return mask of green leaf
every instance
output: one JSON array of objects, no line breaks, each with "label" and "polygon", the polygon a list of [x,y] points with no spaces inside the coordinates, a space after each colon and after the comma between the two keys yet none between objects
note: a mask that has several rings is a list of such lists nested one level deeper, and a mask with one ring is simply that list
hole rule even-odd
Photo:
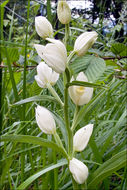
[{"label": "green leaf", "polygon": [[18,61],[19,57],[18,49],[13,47],[14,48],[9,48],[11,47],[7,48],[9,59],[10,57],[10,62],[12,63]]},{"label": "green leaf", "polygon": [[73,62],[71,66],[71,68],[75,71],[73,72],[79,73],[81,71],[85,72],[85,73],[87,76],[89,81],[95,82],[95,81],[99,79],[99,78],[104,72],[106,68],[106,66],[105,62],[102,58],[96,57],[92,55],[84,55],[86,56],[76,58]]},{"label": "green leaf", "polygon": [[4,2],[0,4],[0,8],[1,6],[2,8],[6,6],[6,4],[10,1],[8,0],[4,1]]},{"label": "green leaf", "polygon": [[24,100],[19,101],[14,104],[13,105],[13,106],[17,106],[28,103],[35,101],[35,102],[38,101],[45,101],[43,102],[48,101],[53,102],[57,100],[53,97],[46,95],[37,95],[39,96],[35,96],[28,98],[24,99]]},{"label": "green leaf", "polygon": [[72,69],[73,69],[75,73],[79,73],[81,71],[85,71],[87,68],[92,58],[92,56],[90,55],[85,55],[87,56],[78,57],[74,60],[72,64],[70,65]]},{"label": "green leaf", "polygon": [[64,159],[60,160],[57,164],[52,164],[45,168],[42,168],[44,169],[40,171],[30,177],[20,185],[17,189],[18,190],[22,190],[26,188],[27,186],[28,188],[28,184],[29,185],[38,178],[44,174],[54,169],[62,166],[67,165],[68,161],[67,163],[67,160],[62,160]]},{"label": "green leaf", "polygon": [[104,179],[109,176],[113,174],[112,173],[120,169],[126,165],[126,152],[127,150],[126,149],[122,151],[114,156],[110,159],[105,162],[90,176],[89,180],[88,189],[94,189],[94,187]]},{"label": "green leaf", "polygon": [[38,137],[36,137],[28,135],[10,135],[6,136],[2,136],[0,140],[1,141],[7,141],[16,142],[29,143],[39,145],[44,147],[51,148],[56,151],[59,152],[61,152],[67,159],[67,156],[65,152],[64,152],[62,148],[61,148],[53,142],[51,141],[49,141],[45,139]]},{"label": "green leaf", "polygon": [[112,52],[117,56],[126,56],[127,54],[127,46],[126,46],[122,43],[114,43],[116,44],[112,44],[111,49]]},{"label": "green leaf", "polygon": [[106,92],[105,88],[104,90],[101,90],[89,103],[83,106],[77,115],[75,119],[74,127],[75,126],[77,126],[81,120],[85,117],[86,114],[98,104],[98,101],[99,103],[101,99],[101,102],[103,98],[101,98],[105,96],[104,95]]},{"label": "green leaf", "polygon": [[105,61],[101,58],[93,56],[91,56],[92,58],[89,65],[88,66],[88,67],[85,72],[85,73],[87,76],[89,81],[95,82],[95,81],[99,79],[100,75],[101,77],[104,72],[106,68],[106,66]]},{"label": "green leaf", "polygon": [[104,143],[102,148],[101,153],[103,155],[110,143],[114,135],[119,129],[119,128],[125,120],[126,116],[126,110],[124,110],[123,114],[121,116],[114,127],[112,129],[111,127],[111,131],[110,129],[107,135],[107,138]]},{"label": "green leaf", "polygon": [[75,85],[76,86],[83,86],[87,87],[100,88],[107,88],[103,85],[92,83],[80,81],[72,81],[71,83],[67,83],[67,87]]}]

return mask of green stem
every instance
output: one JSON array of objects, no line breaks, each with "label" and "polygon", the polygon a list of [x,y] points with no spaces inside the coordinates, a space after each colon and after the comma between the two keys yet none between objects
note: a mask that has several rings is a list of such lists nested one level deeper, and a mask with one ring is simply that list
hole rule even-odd
[{"label": "green stem", "polygon": [[68,57],[67,58],[67,65],[68,67],[69,63],[74,55],[75,55],[75,51],[72,51]]},{"label": "green stem", "polygon": [[[54,190],[57,190],[58,188],[58,168],[54,169]],[[57,162],[57,158],[56,154],[57,154],[54,150],[53,153],[53,160],[55,165]]]},{"label": "green stem", "polygon": [[73,132],[76,126],[75,124],[76,118],[77,115],[80,107],[77,105],[76,106],[74,116],[71,129]]},{"label": "green stem", "polygon": [[67,43],[69,36],[70,31],[69,24],[65,24],[65,45],[67,48]]},{"label": "green stem", "polygon": [[[65,124],[68,136],[68,153],[71,160],[73,153],[73,135],[72,131],[70,127],[69,119],[68,108],[68,87],[67,89],[66,85],[65,83],[64,92],[64,114]],[[66,78],[66,82],[69,82],[69,78],[70,78],[68,75],[68,71],[67,73],[65,69]]]},{"label": "green stem", "polygon": [[72,175],[71,176],[72,180],[73,190],[78,190],[79,189],[78,185],[74,179]]},{"label": "green stem", "polygon": [[67,160],[68,158],[68,157],[67,153],[65,149],[59,136],[57,133],[57,132],[54,134],[53,135],[55,140],[58,146],[60,146],[62,148],[66,155]]},{"label": "green stem", "polygon": [[47,83],[47,87],[48,89],[55,98],[60,104],[63,108],[64,104],[57,93],[51,85],[50,83]]}]

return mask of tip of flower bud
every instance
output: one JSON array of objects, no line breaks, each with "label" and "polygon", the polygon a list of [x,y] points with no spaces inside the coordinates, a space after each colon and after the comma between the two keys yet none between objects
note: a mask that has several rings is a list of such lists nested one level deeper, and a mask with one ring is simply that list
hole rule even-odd
[{"label": "tip of flower bud", "polygon": [[66,1],[62,0],[61,0],[58,2],[57,13],[59,21],[63,24],[68,24],[71,20],[71,11]]}]

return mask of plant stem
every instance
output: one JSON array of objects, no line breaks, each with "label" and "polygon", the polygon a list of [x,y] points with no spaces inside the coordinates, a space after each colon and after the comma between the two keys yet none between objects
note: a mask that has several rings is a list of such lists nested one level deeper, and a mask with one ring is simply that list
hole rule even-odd
[{"label": "plant stem", "polygon": [[65,45],[67,48],[67,43],[69,36],[70,31],[69,24],[65,24]]},{"label": "plant stem", "polygon": [[60,104],[63,108],[64,104],[57,93],[51,85],[52,84],[48,83],[47,84],[48,89],[55,98]]},{"label": "plant stem", "polygon": [[68,66],[70,61],[75,54],[75,51],[72,51],[68,57],[67,60],[67,66]]},{"label": "plant stem", "polygon": [[54,138],[58,146],[60,146],[62,148],[66,155],[66,158],[68,158],[68,157],[67,153],[65,149],[59,136],[57,133],[57,131],[54,135],[53,133],[54,137]]},{"label": "plant stem", "polygon": [[74,116],[71,129],[73,132],[76,126],[75,123],[76,117],[78,113],[80,107],[77,105],[76,106]]},{"label": "plant stem", "polygon": [[72,180],[73,190],[78,190],[79,189],[78,185],[75,180],[74,181],[72,174],[71,176]]},{"label": "plant stem", "polygon": [[[64,92],[64,114],[65,124],[68,136],[68,153],[71,160],[73,153],[73,135],[72,131],[70,127],[69,121],[68,106],[68,87],[67,89],[66,85],[65,83]],[[68,73],[65,69],[66,79],[66,83],[69,82],[69,78],[70,78],[68,75]]]}]

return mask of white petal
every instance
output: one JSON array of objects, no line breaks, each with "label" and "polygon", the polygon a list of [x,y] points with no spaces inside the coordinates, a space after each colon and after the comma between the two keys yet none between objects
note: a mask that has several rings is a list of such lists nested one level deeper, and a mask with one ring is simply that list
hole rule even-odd
[{"label": "white petal", "polygon": [[36,111],[36,120],[39,127],[44,133],[49,134],[54,134],[56,131],[56,125],[53,117],[51,112],[47,109],[41,106],[37,106]]},{"label": "white petal", "polygon": [[90,137],[92,134],[93,128],[93,124],[89,124],[85,126],[78,130],[75,134],[73,138],[73,141],[74,151],[78,151],[79,152],[83,151],[86,147],[89,141]]},{"label": "white petal", "polygon": [[43,59],[43,53],[45,49],[45,46],[37,44],[34,44],[34,46],[39,56]]},{"label": "white petal", "polygon": [[69,165],[69,169],[73,176],[73,177],[78,184],[83,184],[87,178],[88,176],[88,169],[86,165],[82,162],[75,158],[74,157],[71,161],[70,159]]}]

